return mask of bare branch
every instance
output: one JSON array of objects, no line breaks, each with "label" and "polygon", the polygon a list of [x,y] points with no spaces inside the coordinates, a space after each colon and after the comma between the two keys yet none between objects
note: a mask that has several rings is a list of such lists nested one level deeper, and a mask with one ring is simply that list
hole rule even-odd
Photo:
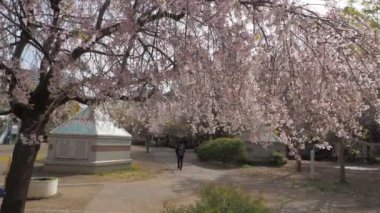
[{"label": "bare branch", "polygon": [[106,0],[99,10],[99,14],[96,22],[95,28],[99,30],[100,28],[101,30],[101,27],[103,19],[104,14],[110,4],[111,0]]},{"label": "bare branch", "polygon": [[79,97],[75,97],[73,98],[67,98],[67,101],[73,100],[79,102],[79,103],[87,105],[91,105],[95,104],[98,100],[94,98],[89,98]]},{"label": "bare branch", "polygon": [[171,13],[166,11],[158,11],[156,14],[149,16],[146,18],[144,16],[140,17],[137,21],[140,26],[141,27],[145,25],[146,23],[150,22],[163,18],[169,18],[174,20],[177,21],[181,20],[185,15],[185,11],[182,12],[178,14]]},{"label": "bare branch", "polygon": [[149,22],[152,21],[166,17],[167,18],[174,19],[172,20],[178,21],[184,17],[185,16],[185,12],[182,12],[178,14],[174,14],[166,11],[161,11],[163,12],[159,12],[154,15],[150,16],[147,21]]},{"label": "bare branch", "polygon": [[[47,62],[51,63],[51,59],[55,58],[56,53],[51,53],[51,47],[52,47],[56,32],[59,30],[59,25],[58,27],[59,21],[59,17],[60,11],[59,4],[60,0],[50,0],[50,7],[52,8],[53,12],[53,18],[51,26],[52,26],[52,29],[48,38],[44,41],[42,46],[44,50],[48,53],[50,53],[50,56],[46,54],[44,54],[44,56],[42,60],[41,59],[40,71],[46,70],[47,66]],[[61,43],[59,39],[56,39],[56,41],[54,45],[55,49],[59,48]]]},{"label": "bare branch", "polygon": [[[163,56],[170,61],[170,64],[175,65],[175,61],[163,51],[159,48],[154,45],[150,44],[143,43],[145,42],[140,38],[138,38],[138,40],[143,47],[144,49],[148,49],[149,47],[157,51],[158,52]],[[150,53],[151,57],[153,57],[152,54],[153,53]]]},{"label": "bare branch", "polygon": [[108,53],[106,52],[92,49],[87,51],[89,53],[93,53],[106,56],[118,57],[122,57],[125,55],[123,54]]},{"label": "bare branch", "polygon": [[24,30],[21,32],[20,39],[18,42],[12,57],[12,61],[20,61],[21,56],[29,40],[29,38],[28,33]]},{"label": "bare branch", "polygon": [[[95,39],[94,43],[98,41],[107,36],[108,36],[117,31],[121,24],[119,22],[108,27],[101,29]],[[73,61],[77,60],[80,56],[87,52],[90,48],[90,47],[85,48],[80,46],[80,47],[75,48],[72,52],[71,55],[72,62]]]},{"label": "bare branch", "polygon": [[272,2],[267,0],[240,0],[239,3],[243,5],[249,5],[254,7],[265,6],[272,4]]},{"label": "bare branch", "polygon": [[[125,101],[144,102],[153,96],[158,90],[156,87],[153,87],[149,92],[144,95],[144,94],[145,93],[140,91],[138,95],[133,97],[123,95],[118,97],[113,97],[113,99],[115,99]],[[93,105],[100,102],[105,101],[104,99],[100,99],[95,97],[76,97],[72,98],[67,98],[66,101],[73,100],[83,104],[89,105]],[[103,96],[111,98],[113,96],[110,94],[106,94]],[[143,84],[146,85],[148,84]]]},{"label": "bare branch", "polygon": [[138,5],[139,5],[138,0],[135,0],[133,5],[132,7],[136,12]]},{"label": "bare branch", "polygon": [[8,115],[12,113],[12,110],[11,109],[4,111],[0,111],[0,115]]}]

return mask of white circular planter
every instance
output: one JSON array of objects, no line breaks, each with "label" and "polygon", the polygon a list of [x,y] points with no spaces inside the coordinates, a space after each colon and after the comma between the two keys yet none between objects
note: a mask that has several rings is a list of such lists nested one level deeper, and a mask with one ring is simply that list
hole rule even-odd
[{"label": "white circular planter", "polygon": [[58,190],[58,178],[54,177],[32,177],[30,183],[27,195],[28,200],[29,199],[38,199],[50,197],[56,195]]}]

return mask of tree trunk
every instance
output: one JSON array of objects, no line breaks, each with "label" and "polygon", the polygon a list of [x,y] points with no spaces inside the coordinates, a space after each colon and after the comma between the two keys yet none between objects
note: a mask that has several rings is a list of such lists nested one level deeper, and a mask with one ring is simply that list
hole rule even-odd
[{"label": "tree trunk", "polygon": [[297,172],[301,172],[302,170],[302,163],[301,159],[297,159],[296,162],[296,170]]},{"label": "tree trunk", "polygon": [[23,213],[25,207],[26,197],[30,181],[33,171],[33,167],[38,151],[40,147],[40,144],[30,145],[27,144],[25,145],[21,143],[20,138],[15,145],[13,152],[12,161],[11,165],[10,170],[6,179],[6,189],[5,187],[6,194],[3,200],[1,207],[1,213]]},{"label": "tree trunk", "polygon": [[297,149],[295,154],[296,164],[296,172],[301,172],[302,170],[302,158],[300,153],[300,149]]},{"label": "tree trunk", "polygon": [[368,163],[368,149],[367,145],[363,144],[362,147],[362,160],[364,163]]},{"label": "tree trunk", "polygon": [[340,169],[340,183],[346,183],[345,168],[345,148],[344,143],[342,139],[339,139],[338,142],[338,149],[339,155],[338,153],[338,158]]},{"label": "tree trunk", "polygon": [[146,147],[146,153],[149,153],[150,144],[149,137],[146,137],[145,143]]},{"label": "tree trunk", "polygon": [[[6,193],[2,203],[0,213],[23,213],[25,208],[25,203],[31,177],[33,173],[33,168],[36,157],[40,147],[40,143],[36,141],[28,143],[22,142],[22,138],[18,136],[18,139],[15,145],[13,152],[12,160],[9,172],[6,178],[6,185],[5,189]],[[22,134],[29,139],[31,133],[35,134],[39,133],[41,129],[43,129],[46,123],[43,124],[39,127],[39,131],[33,128],[37,122],[34,120],[26,120],[21,123],[20,134]],[[33,114],[27,118],[29,119],[34,115]]]}]

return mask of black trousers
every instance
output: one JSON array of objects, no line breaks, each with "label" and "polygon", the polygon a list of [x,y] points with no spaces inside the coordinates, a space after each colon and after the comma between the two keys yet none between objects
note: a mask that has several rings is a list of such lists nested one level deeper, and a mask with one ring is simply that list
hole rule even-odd
[{"label": "black trousers", "polygon": [[179,156],[178,154],[177,159],[177,168],[181,170],[182,170],[183,164],[183,160],[184,156]]}]

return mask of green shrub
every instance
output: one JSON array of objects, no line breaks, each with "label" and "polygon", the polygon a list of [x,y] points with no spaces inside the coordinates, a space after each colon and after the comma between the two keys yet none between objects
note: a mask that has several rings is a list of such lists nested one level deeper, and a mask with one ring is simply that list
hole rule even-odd
[{"label": "green shrub", "polygon": [[380,164],[380,156],[374,157],[375,156],[371,156],[367,158],[368,163],[371,164]]},{"label": "green shrub", "polygon": [[281,166],[286,164],[287,163],[287,159],[285,158],[284,154],[283,154],[279,152],[273,152],[270,157],[269,161],[270,165],[275,166]]},{"label": "green shrub", "polygon": [[361,157],[361,151],[357,149],[353,148],[349,149],[348,149],[345,155],[346,161],[353,163],[360,162],[362,160]]},{"label": "green shrub", "polygon": [[198,158],[202,161],[215,161],[225,163],[233,163],[244,164],[247,159],[247,155],[245,147],[245,143],[241,139],[235,138],[217,138],[219,139],[210,140],[203,143],[198,147],[197,154]]},{"label": "green shrub", "polygon": [[164,213],[267,213],[271,211],[265,206],[263,201],[259,199],[254,201],[248,194],[243,192],[239,189],[230,187],[223,187],[211,185],[206,187],[202,191],[200,200],[195,203],[195,205],[183,206],[179,208],[164,206]]}]

